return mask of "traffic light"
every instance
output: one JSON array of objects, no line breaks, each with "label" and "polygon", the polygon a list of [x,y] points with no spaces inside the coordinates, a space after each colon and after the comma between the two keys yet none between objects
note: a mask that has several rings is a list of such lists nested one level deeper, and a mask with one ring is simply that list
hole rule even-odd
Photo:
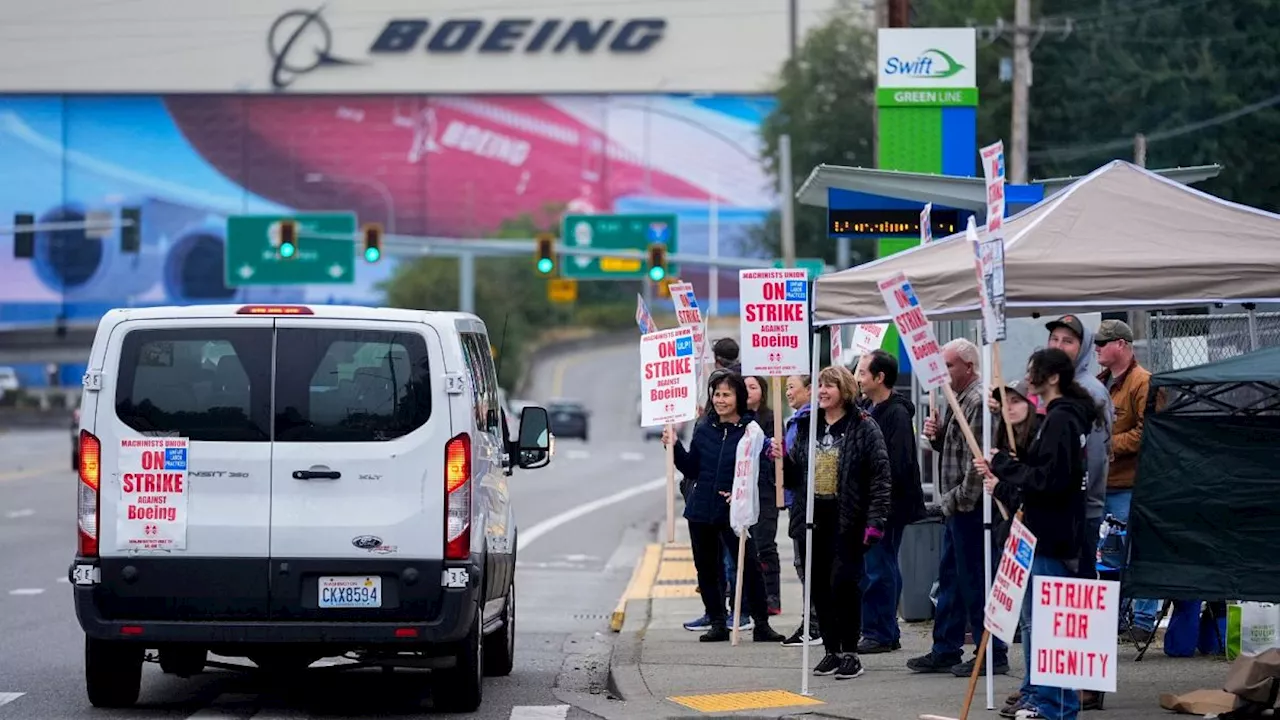
[{"label": "traffic light", "polygon": [[556,239],[554,235],[550,233],[540,233],[535,237],[536,249],[536,268],[539,273],[545,275],[551,274],[555,269],[556,262],[555,249],[555,243]]},{"label": "traffic light", "polygon": [[366,261],[370,263],[375,263],[381,258],[381,247],[383,228],[381,224],[377,223],[368,223],[363,227],[364,247],[363,254]]},{"label": "traffic light", "polygon": [[297,222],[291,219],[287,219],[279,221],[279,243],[277,251],[280,257],[287,259],[292,258],[296,255],[297,249]]},{"label": "traffic light", "polygon": [[648,261],[649,267],[648,274],[651,280],[655,282],[660,282],[666,277],[667,261],[667,249],[665,244],[661,243],[652,243],[648,249]]},{"label": "traffic light", "polygon": [[33,258],[35,246],[35,233],[32,229],[19,230],[18,227],[34,225],[34,215],[29,213],[15,213],[14,220],[15,227],[14,232],[14,258]]},{"label": "traffic light", "polygon": [[121,248],[121,253],[136,253],[140,250],[141,240],[141,212],[139,207],[126,207],[120,209],[120,220],[125,221],[131,221],[131,224],[121,226],[120,234]]}]

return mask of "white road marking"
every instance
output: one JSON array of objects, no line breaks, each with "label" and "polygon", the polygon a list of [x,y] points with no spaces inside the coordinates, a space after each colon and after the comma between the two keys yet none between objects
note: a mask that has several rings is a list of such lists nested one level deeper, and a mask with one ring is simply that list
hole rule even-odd
[{"label": "white road marking", "polygon": [[16,700],[25,694],[21,692],[0,692],[0,706],[6,705]]},{"label": "white road marking", "polygon": [[525,549],[546,534],[578,518],[594,512],[602,508],[622,502],[636,496],[666,488],[666,476],[638,485],[608,496],[579,505],[538,523],[519,534],[520,549]]},{"label": "white road marking", "polygon": [[65,584],[69,584],[70,582],[69,578],[65,576],[59,576],[56,580],[57,583]]},{"label": "white road marking", "polygon": [[510,720],[562,720],[567,717],[569,705],[555,705],[553,706],[513,706],[510,716]]},{"label": "white road marking", "polygon": [[620,456],[620,460],[628,462],[638,462],[643,461],[646,459],[643,454],[635,452],[623,452]]},{"label": "white road marking", "polygon": [[33,516],[36,512],[32,509],[26,508],[28,509],[22,509],[6,513],[6,518],[10,519],[14,519]]},{"label": "white road marking", "polygon": [[45,588],[20,588],[9,591],[9,595],[20,596],[32,596],[41,594],[45,592]]},{"label": "white road marking", "polygon": [[580,450],[568,450],[566,453],[566,458],[570,460],[585,460],[590,458],[590,454],[588,451]]}]

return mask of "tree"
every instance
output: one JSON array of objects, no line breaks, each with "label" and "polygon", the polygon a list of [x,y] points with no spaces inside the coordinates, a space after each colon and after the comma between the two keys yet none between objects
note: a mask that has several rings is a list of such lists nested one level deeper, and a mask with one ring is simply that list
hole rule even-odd
[{"label": "tree", "polygon": [[[841,2],[825,24],[813,29],[780,71],[776,93],[777,106],[762,125],[763,161],[778,191],[782,192],[779,138],[785,134],[791,137],[793,186],[797,190],[815,166],[823,163],[874,167],[874,96],[876,53],[875,37],[866,12],[849,2]],[[796,204],[796,255],[835,260],[835,243],[827,235],[825,209]],[[780,256],[780,218],[775,211],[754,235],[754,242],[759,248]]]}]

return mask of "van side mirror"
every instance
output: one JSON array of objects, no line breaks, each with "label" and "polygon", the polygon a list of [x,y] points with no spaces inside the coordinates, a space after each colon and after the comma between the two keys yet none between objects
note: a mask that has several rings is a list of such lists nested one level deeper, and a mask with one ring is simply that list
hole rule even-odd
[{"label": "van side mirror", "polygon": [[522,409],[518,441],[516,449],[518,456],[518,465],[523,469],[536,469],[549,464],[551,458],[550,446],[551,444],[548,413],[543,407],[530,406]]}]

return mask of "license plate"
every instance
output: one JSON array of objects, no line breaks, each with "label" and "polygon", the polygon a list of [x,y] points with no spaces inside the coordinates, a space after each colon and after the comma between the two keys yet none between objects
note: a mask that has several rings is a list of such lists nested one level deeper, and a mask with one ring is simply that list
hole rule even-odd
[{"label": "license plate", "polygon": [[319,577],[319,594],[318,607],[323,608],[378,608],[382,606],[382,591],[381,578],[376,576],[349,576],[345,577]]}]

